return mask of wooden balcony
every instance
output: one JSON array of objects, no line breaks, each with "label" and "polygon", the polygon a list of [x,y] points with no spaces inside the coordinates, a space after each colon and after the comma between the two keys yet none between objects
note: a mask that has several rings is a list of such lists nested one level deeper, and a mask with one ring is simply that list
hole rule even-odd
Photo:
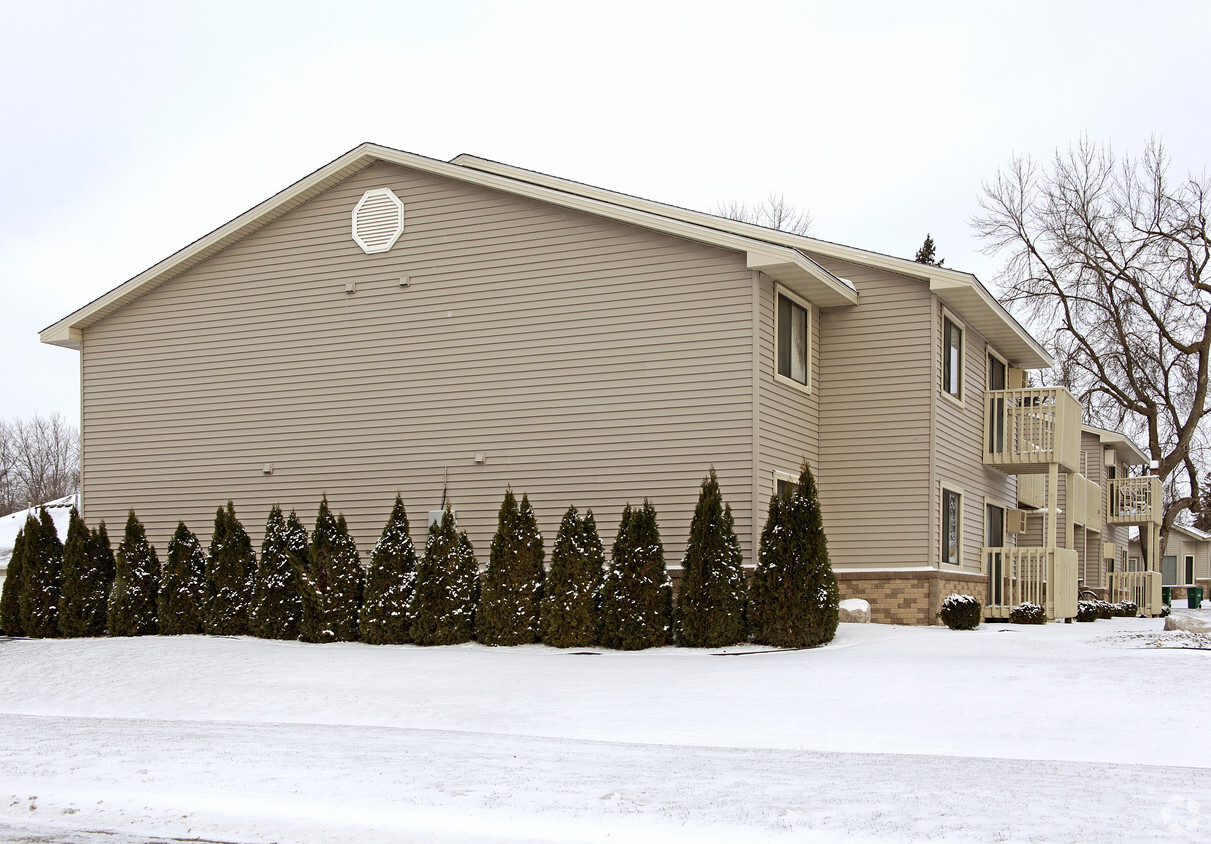
[{"label": "wooden balcony", "polygon": [[1162,524],[1163,514],[1160,478],[1153,476],[1118,478],[1108,481],[1108,510],[1106,520],[1108,524],[1127,525]]},{"label": "wooden balcony", "polygon": [[989,597],[984,614],[988,619],[1007,619],[1012,608],[1028,601],[1042,606],[1049,620],[1075,617],[1077,608],[1078,578],[1078,556],[1075,550],[1046,547],[992,547],[983,549],[989,579]]},{"label": "wooden balcony", "polygon": [[1127,600],[1133,601],[1138,606],[1140,614],[1150,618],[1160,615],[1162,603],[1162,574],[1157,571],[1109,572],[1109,601],[1115,603]]},{"label": "wooden balcony", "polygon": [[1072,509],[1074,522],[1083,526],[1089,530],[1101,532],[1103,525],[1103,498],[1101,486],[1078,473],[1074,477],[1073,489],[1068,498],[1068,506]]},{"label": "wooden balcony", "polygon": [[1062,388],[1039,388],[1035,389],[991,390],[985,392],[985,447],[984,462],[1009,474],[1046,473],[1050,464],[1056,464],[1065,471],[1078,471],[1080,458],[1081,405],[1069,392]]}]

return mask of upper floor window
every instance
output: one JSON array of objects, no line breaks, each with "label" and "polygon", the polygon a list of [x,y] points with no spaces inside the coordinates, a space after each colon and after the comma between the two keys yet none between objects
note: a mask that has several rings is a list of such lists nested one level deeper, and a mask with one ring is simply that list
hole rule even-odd
[{"label": "upper floor window", "polygon": [[961,515],[962,511],[961,502],[962,496],[960,492],[942,488],[942,500],[941,561],[946,564],[957,565],[961,564]]},{"label": "upper floor window", "polygon": [[808,386],[809,358],[809,321],[808,306],[791,298],[783,292],[779,292],[777,298],[777,374],[803,386]]},{"label": "upper floor window", "polygon": [[962,400],[963,330],[959,325],[948,317],[944,317],[943,323],[943,391],[957,399]]}]

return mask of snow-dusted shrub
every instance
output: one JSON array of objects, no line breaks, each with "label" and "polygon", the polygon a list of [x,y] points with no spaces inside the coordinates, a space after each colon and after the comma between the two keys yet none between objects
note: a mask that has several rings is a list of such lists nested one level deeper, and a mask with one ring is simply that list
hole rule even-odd
[{"label": "snow-dusted shrub", "polygon": [[301,557],[306,553],[306,534],[293,511],[291,517],[297,526],[297,536],[292,550],[287,520],[280,507],[274,504],[268,517],[253,589],[250,623],[252,635],[268,639],[291,640],[298,638],[302,613],[302,605],[291,552]]},{"label": "snow-dusted shrub", "polygon": [[306,559],[306,576],[299,581],[303,612],[300,634],[302,639],[309,642],[342,641],[355,641],[360,637],[359,616],[364,594],[364,573],[354,541],[350,535],[343,515],[333,516],[325,495],[321,502]]},{"label": "snow-dusted shrub", "polygon": [[1098,604],[1103,602],[1091,600],[1080,600],[1078,604],[1077,614],[1075,620],[1079,622],[1092,622],[1102,617]]},{"label": "snow-dusted shrub", "polygon": [[206,557],[198,540],[182,521],[178,525],[168,544],[157,599],[160,635],[186,635],[202,633],[206,590],[205,573]]},{"label": "snow-dusted shrub", "polygon": [[1128,600],[1110,605],[1112,606],[1114,616],[1118,617],[1135,618],[1138,614],[1138,606],[1135,602]]},{"label": "snow-dusted shrub", "polygon": [[411,625],[410,610],[416,579],[417,560],[406,511],[401,497],[397,494],[392,511],[371,556],[360,622],[363,641],[373,644],[403,644],[411,641]]},{"label": "snow-dusted shrub", "polygon": [[206,633],[214,635],[244,635],[249,633],[249,614],[251,606],[251,586],[255,576],[256,561],[250,538],[236,516],[233,504],[229,499],[225,508],[219,507],[216,513],[206,567],[206,594],[204,624]]},{"label": "snow-dusted shrub", "polygon": [[1012,608],[1009,617],[1009,622],[1016,624],[1045,624],[1047,620],[1045,612],[1042,606],[1031,602],[1025,602]]},{"label": "snow-dusted shrub", "polygon": [[26,627],[21,610],[21,587],[23,580],[22,575],[25,563],[25,529],[18,530],[13,550],[7,565],[7,573],[0,596],[0,628],[6,636],[24,636]]},{"label": "snow-dusted shrub", "polygon": [[953,593],[944,598],[938,616],[951,630],[972,630],[978,627],[982,619],[982,604],[973,596]]},{"label": "snow-dusted shrub", "polygon": [[498,527],[492,539],[488,566],[482,577],[482,590],[476,611],[476,638],[481,643],[489,645],[516,645],[533,643],[539,641],[544,572],[543,563],[544,551],[542,538],[528,497],[524,494],[519,507],[512,490],[508,488],[498,515]]},{"label": "snow-dusted shrub", "polygon": [[541,638],[545,644],[558,648],[590,647],[596,643],[597,600],[603,573],[604,553],[591,510],[582,519],[574,506],[570,506],[562,520],[553,545],[550,570],[546,576],[542,606]]},{"label": "snow-dusted shrub", "polygon": [[647,499],[638,510],[626,505],[611,554],[611,567],[604,575],[601,595],[599,639],[603,646],[625,650],[636,650],[672,644],[672,589],[665,565],[655,509]]},{"label": "snow-dusted shrub", "polygon": [[1170,604],[1162,604],[1160,612],[1159,617],[1163,618],[1169,616],[1171,612],[1172,608]]},{"label": "snow-dusted shrub", "polygon": [[102,636],[105,632],[108,597],[114,577],[114,558],[103,522],[95,531],[90,531],[73,506],[71,513],[64,551],[59,612],[60,631],[62,635],[72,637]]},{"label": "snow-dusted shrub", "polygon": [[690,529],[690,534],[682,562],[682,573],[675,614],[677,644],[686,647],[716,648],[744,641],[747,635],[745,620],[747,591],[740,547],[729,505],[724,504],[716,473],[713,467],[702,484]]},{"label": "snow-dusted shrub", "polygon": [[37,638],[50,638],[59,636],[58,614],[60,601],[63,548],[52,518],[45,507],[40,507],[38,519],[29,514],[25,527],[25,558],[21,573],[21,611],[25,626],[25,635]]},{"label": "snow-dusted shrub", "polygon": [[417,645],[446,645],[470,641],[473,637],[475,608],[479,596],[478,567],[470,541],[464,533],[457,533],[453,512],[447,507],[439,521],[430,524],[424,554],[418,566],[413,602],[412,639]]},{"label": "snow-dusted shrub", "polygon": [[749,597],[749,611],[754,641],[779,647],[812,647],[828,643],[834,638],[839,622],[839,588],[831,566],[814,477],[805,462],[797,484],[786,495],[771,498],[767,520],[761,535],[757,564]]},{"label": "snow-dusted shrub", "polygon": [[153,635],[158,632],[157,613],[157,598],[160,568],[154,547],[147,541],[144,527],[131,509],[126,524],[123,539],[119,545],[115,557],[115,580],[109,596],[107,615],[107,631],[109,636],[128,636]]}]

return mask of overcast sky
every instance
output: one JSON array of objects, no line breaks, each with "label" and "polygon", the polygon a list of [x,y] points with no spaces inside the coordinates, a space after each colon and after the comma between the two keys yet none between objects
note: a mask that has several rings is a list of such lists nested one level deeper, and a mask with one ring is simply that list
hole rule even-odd
[{"label": "overcast sky", "polygon": [[0,1],[0,368],[0,420],[56,412],[78,419],[79,353],[38,343],[38,331],[367,139],[442,160],[466,152],[702,211],[731,198],[753,201],[775,190],[813,213],[816,237],[910,258],[931,231],[947,264],[994,282],[998,262],[982,254],[969,226],[982,185],[1017,153],[1047,158],[1085,136],[1136,153],[1155,135],[1165,141],[1179,173],[1205,171],[1211,115],[1207,86],[1211,4],[1190,2],[1007,3],[881,3],[445,2],[122,2]]}]

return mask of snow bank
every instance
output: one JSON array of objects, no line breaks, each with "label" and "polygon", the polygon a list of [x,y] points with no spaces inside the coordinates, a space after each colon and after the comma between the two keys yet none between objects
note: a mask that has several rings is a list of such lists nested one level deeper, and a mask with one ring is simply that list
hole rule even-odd
[{"label": "snow bank", "polygon": [[[12,552],[16,537],[25,524],[28,515],[32,513],[37,517],[38,507],[27,509],[0,517],[0,570],[5,568]],[[65,539],[69,520],[70,507],[76,504],[77,496],[71,495],[45,504],[55,523],[60,539]]]}]

